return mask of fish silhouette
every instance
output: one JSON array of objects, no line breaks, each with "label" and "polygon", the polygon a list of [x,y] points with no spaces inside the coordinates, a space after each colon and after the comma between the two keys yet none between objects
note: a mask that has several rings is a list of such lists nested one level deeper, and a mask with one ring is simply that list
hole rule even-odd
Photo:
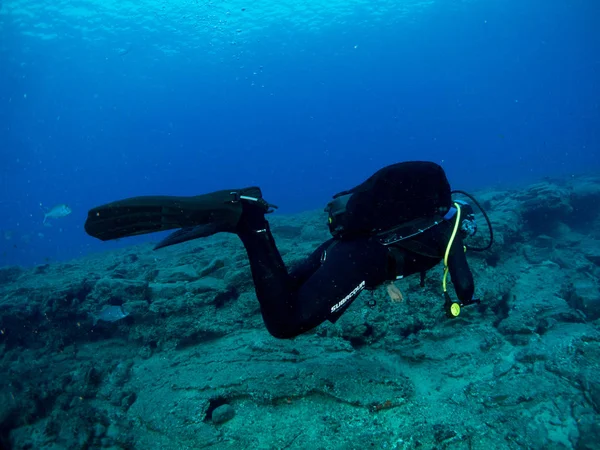
[{"label": "fish silhouette", "polygon": [[95,326],[98,321],[115,322],[129,316],[128,312],[124,310],[122,306],[106,306],[97,314],[90,314],[93,320],[93,326]]},{"label": "fish silhouette", "polygon": [[43,223],[45,224],[47,219],[50,218],[56,219],[68,216],[72,211],[68,205],[64,204],[59,204],[46,211],[45,212]]}]

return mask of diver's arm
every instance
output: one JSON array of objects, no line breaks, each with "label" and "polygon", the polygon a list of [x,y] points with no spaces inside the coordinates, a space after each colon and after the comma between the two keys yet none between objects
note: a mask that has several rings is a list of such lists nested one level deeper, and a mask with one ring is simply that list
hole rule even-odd
[{"label": "diver's arm", "polygon": [[457,233],[452,245],[448,258],[448,266],[452,282],[459,300],[464,303],[468,303],[473,300],[474,288],[474,282],[472,273],[468,264],[464,248],[463,239],[460,233]]}]

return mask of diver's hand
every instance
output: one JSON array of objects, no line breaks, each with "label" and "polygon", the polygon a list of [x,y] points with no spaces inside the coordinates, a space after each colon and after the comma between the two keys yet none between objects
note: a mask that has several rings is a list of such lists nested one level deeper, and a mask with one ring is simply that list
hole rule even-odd
[{"label": "diver's hand", "polygon": [[396,286],[394,282],[390,282],[387,286],[387,292],[391,300],[395,303],[399,303],[403,301],[404,299],[403,295],[399,288]]},{"label": "diver's hand", "polygon": [[462,306],[465,306],[475,304],[480,304],[481,302],[481,301],[478,297],[474,297],[470,300],[462,303]]}]

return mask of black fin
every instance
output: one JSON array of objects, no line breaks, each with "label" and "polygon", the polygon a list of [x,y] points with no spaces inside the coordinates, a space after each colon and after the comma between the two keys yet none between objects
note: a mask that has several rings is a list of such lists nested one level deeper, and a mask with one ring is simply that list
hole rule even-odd
[{"label": "black fin", "polygon": [[154,250],[196,239],[210,236],[222,230],[219,230],[219,224],[215,223],[204,225],[193,227],[184,228],[174,232],[158,243],[154,248]]},{"label": "black fin", "polygon": [[240,193],[260,194],[258,187],[240,190],[225,190],[192,197],[181,197],[159,196],[137,197],[118,201],[97,207],[90,210],[85,225],[85,229],[88,234],[103,241],[167,230],[193,227],[201,225],[216,224],[220,225],[220,231],[233,231],[242,213],[242,206],[239,199]]}]

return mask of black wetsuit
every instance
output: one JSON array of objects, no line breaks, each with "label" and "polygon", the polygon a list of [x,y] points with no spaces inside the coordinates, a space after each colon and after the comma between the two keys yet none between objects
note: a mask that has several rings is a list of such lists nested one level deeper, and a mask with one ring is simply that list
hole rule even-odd
[{"label": "black wetsuit", "polygon": [[[449,185],[442,168],[436,164],[427,162],[409,162],[391,165],[380,170],[359,186],[337,195],[352,193],[356,198],[348,201],[353,211],[354,234],[349,237],[332,239],[322,244],[301,264],[288,272],[278,251],[263,212],[253,213],[253,205],[246,205],[237,229],[249,257],[256,292],[267,329],[274,337],[289,338],[310,330],[326,320],[335,322],[364,289],[373,289],[386,282],[414,274],[421,274],[442,262],[454,228],[456,217],[452,215],[452,204]],[[448,259],[449,273],[459,300],[464,303],[472,300],[474,289],[473,278],[466,259],[463,244],[464,232],[458,232],[453,240]],[[421,217],[427,224],[433,220],[435,225],[407,239],[386,245],[381,242],[394,242],[368,231],[373,224],[384,230],[395,224],[398,217],[408,218]],[[442,205],[441,212],[436,219],[429,220],[431,208]],[[472,210],[467,204],[461,222],[471,216]]]},{"label": "black wetsuit", "polygon": [[[414,239],[437,251],[440,257],[433,257],[411,252],[397,245],[384,246],[374,236],[348,240],[332,239],[322,244],[301,264],[288,272],[278,251],[266,220],[240,226],[238,233],[247,251],[257,296],[265,324],[270,334],[279,338],[290,338],[306,332],[327,320],[335,322],[363,289],[373,289],[387,281],[429,270],[441,262],[450,238],[454,224],[454,219],[440,224],[424,232]],[[450,251],[448,261],[449,272],[458,297],[462,301],[472,300],[474,289],[473,278],[465,256],[462,233],[458,233]]]}]

